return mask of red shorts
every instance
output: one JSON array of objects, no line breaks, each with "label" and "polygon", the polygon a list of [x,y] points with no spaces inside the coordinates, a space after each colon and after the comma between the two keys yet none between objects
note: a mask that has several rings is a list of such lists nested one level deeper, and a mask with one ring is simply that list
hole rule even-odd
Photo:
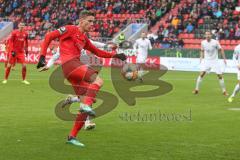
[{"label": "red shorts", "polygon": [[10,52],[9,58],[9,62],[10,64],[21,63],[21,64],[25,63],[25,56],[23,52],[16,52],[16,56],[14,58],[11,54]]},{"label": "red shorts", "polygon": [[85,88],[87,85],[91,80],[91,76],[96,73],[97,74],[98,72],[91,67],[85,64],[81,63],[79,59],[77,58],[75,58],[63,64],[62,67],[63,72],[64,76],[72,85],[75,91],[76,95],[83,95],[86,90],[86,88]]}]

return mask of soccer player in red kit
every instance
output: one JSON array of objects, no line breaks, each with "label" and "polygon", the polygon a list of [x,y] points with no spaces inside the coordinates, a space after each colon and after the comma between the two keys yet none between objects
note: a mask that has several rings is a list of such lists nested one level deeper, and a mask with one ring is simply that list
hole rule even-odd
[{"label": "soccer player in red kit", "polygon": [[26,79],[26,72],[25,55],[29,54],[28,53],[28,33],[24,30],[25,24],[23,23],[19,23],[18,28],[19,28],[18,30],[14,30],[11,34],[11,36],[9,40],[10,45],[11,45],[10,49],[9,62],[6,69],[5,70],[5,77],[3,82],[1,83],[6,84],[11,70],[12,65],[13,65],[17,62],[22,64],[22,79],[23,79],[22,83],[27,84],[27,85],[30,84]]},{"label": "soccer player in red kit", "polygon": [[6,70],[7,66],[9,59],[9,51],[11,50],[10,47],[11,47],[9,39],[7,39],[7,41],[6,39],[4,43],[5,47],[5,53],[7,57],[5,63],[5,68]]},{"label": "soccer player in red kit", "polygon": [[89,11],[83,11],[80,13],[79,26],[67,25],[56,30],[46,34],[45,38],[41,46],[41,53],[37,67],[38,68],[44,67],[46,64],[45,58],[47,51],[47,49],[51,41],[58,38],[60,42],[60,53],[61,65],[63,72],[64,77],[70,82],[75,92],[81,99],[81,103],[79,113],[78,113],[73,127],[68,137],[67,143],[83,147],[84,145],[76,139],[77,134],[83,126],[87,116],[94,116],[95,114],[94,110],[92,109],[92,105],[95,100],[96,95],[102,86],[104,81],[99,77],[98,72],[86,64],[84,64],[79,60],[81,55],[81,50],[83,49],[88,50],[94,54],[99,57],[108,58],[117,58],[122,60],[122,61],[126,60],[126,56],[123,54],[116,54],[116,51],[111,52],[107,52],[99,49],[92,44],[86,35],[86,34],[92,27],[95,20],[94,14]]}]

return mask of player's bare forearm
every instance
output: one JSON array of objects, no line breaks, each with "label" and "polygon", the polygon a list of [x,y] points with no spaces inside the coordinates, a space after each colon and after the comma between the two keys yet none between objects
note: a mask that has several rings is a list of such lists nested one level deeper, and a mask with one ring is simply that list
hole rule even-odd
[{"label": "player's bare forearm", "polygon": [[227,64],[227,63],[224,51],[223,49],[220,49],[221,55],[224,60],[224,63]]},{"label": "player's bare forearm", "polygon": [[200,53],[200,63],[202,61],[204,54],[203,50],[201,50]]},{"label": "player's bare forearm", "polygon": [[226,60],[225,54],[223,49],[220,50],[220,51],[223,59]]},{"label": "player's bare forearm", "polygon": [[49,67],[45,66],[43,67],[38,69],[39,72],[41,72],[49,70]]},{"label": "player's bare forearm", "polygon": [[240,69],[240,64],[238,62],[237,67],[239,71]]},{"label": "player's bare forearm", "polygon": [[84,49],[91,51],[92,53],[99,57],[106,58],[111,58],[116,54],[113,52],[107,52],[103,50],[99,49],[92,44],[89,40],[87,40],[87,44]]}]

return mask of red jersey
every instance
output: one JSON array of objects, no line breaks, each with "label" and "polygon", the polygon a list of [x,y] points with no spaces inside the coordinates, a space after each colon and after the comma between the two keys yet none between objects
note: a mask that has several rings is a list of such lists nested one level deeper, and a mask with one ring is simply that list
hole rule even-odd
[{"label": "red jersey", "polygon": [[46,35],[44,40],[41,46],[41,55],[42,55],[46,56],[47,50],[48,47],[51,41],[58,38],[60,41],[60,46],[59,44],[60,50],[60,56],[62,63],[66,63],[65,62],[74,58],[78,58],[79,59],[81,55],[81,50],[84,49],[89,51],[98,56],[98,57],[109,58],[113,57],[116,53],[107,52],[99,49],[93,45],[85,34],[81,32],[77,26],[72,25],[68,25],[58,29],[47,34]]},{"label": "red jersey", "polygon": [[14,30],[11,35],[10,39],[9,39],[12,46],[11,48],[13,52],[14,51],[18,53],[21,52],[23,53],[25,49],[25,51],[26,51],[28,47],[28,33],[25,31]]}]

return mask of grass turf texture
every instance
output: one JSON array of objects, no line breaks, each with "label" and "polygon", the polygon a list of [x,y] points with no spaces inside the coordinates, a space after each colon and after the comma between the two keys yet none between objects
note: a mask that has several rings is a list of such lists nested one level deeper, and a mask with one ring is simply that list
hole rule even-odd
[{"label": "grass turf texture", "polygon": [[[0,160],[24,160],[28,159],[37,160],[44,160],[48,159],[57,160],[75,159],[94,160],[157,160],[194,159],[219,160],[240,159],[240,154],[239,150],[240,146],[240,115],[240,111],[232,111],[227,109],[232,108],[240,108],[240,99],[236,97],[234,102],[230,104],[227,102],[227,98],[222,95],[216,75],[212,74],[206,76],[202,83],[201,90],[199,95],[192,95],[191,91],[193,90],[198,73],[194,72],[177,72],[169,71],[162,78],[173,85],[174,89],[168,94],[158,97],[145,99],[139,98],[135,107],[128,107],[120,98],[117,108],[108,114],[94,120],[97,125],[95,130],[91,131],[81,131],[78,137],[87,147],[81,148],[65,144],[66,138],[71,128],[73,123],[60,120],[55,116],[54,109],[55,104],[67,96],[51,90],[48,84],[48,78],[52,70],[42,73],[38,73],[33,65],[28,65],[27,79],[32,83],[28,86],[21,83],[21,71],[20,66],[17,66],[16,71],[12,71],[7,85],[0,84],[0,95],[1,99],[0,108]],[[192,112],[192,121],[159,121],[143,122],[125,121],[120,118],[123,113],[155,113],[159,111],[166,114],[170,113],[189,114],[189,108]],[[109,69],[104,69],[101,74],[106,80],[103,89],[117,95],[109,78]],[[225,81],[228,91],[231,92],[236,82],[236,74],[225,74]],[[0,64],[0,69],[2,78],[4,73],[3,64]]]}]

